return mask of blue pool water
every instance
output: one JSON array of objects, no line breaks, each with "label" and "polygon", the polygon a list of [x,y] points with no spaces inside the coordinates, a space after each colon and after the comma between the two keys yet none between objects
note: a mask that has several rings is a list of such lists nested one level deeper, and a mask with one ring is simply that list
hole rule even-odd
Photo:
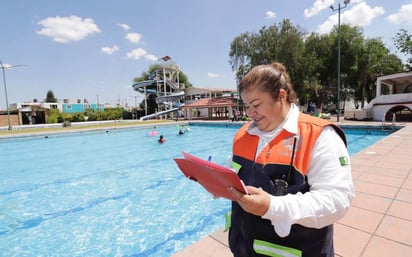
[{"label": "blue pool water", "polygon": [[[222,199],[212,200],[210,195],[202,188],[182,175],[172,159],[181,156],[181,151],[185,151],[206,159],[211,155],[214,162],[224,164],[230,152],[232,138],[238,127],[233,125],[227,126],[202,126],[192,125],[190,131],[181,136],[177,135],[178,130],[176,126],[158,127],[157,131],[167,139],[164,144],[157,144],[157,137],[148,136],[149,129],[123,129],[62,135],[54,135],[0,140],[0,256],[169,256],[223,226],[225,213],[230,207],[230,202]],[[387,132],[372,132],[364,129],[351,133],[347,130],[350,154],[353,154],[386,136]]]}]

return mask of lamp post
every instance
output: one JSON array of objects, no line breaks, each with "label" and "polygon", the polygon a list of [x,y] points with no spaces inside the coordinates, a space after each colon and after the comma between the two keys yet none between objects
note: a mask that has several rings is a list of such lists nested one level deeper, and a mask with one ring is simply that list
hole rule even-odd
[{"label": "lamp post", "polygon": [[329,7],[333,10],[331,11],[338,11],[338,52],[337,77],[337,122],[339,122],[340,112],[340,86],[341,70],[340,72],[341,64],[341,54],[340,49],[341,51],[340,39],[341,35],[340,26],[340,17],[341,9],[343,9],[347,7],[347,6],[350,2],[350,0],[345,0],[344,2],[344,6],[340,6],[342,5],[339,3],[337,8],[333,8],[335,7],[332,5]]},{"label": "lamp post", "polygon": [[239,109],[239,99],[240,95],[239,88],[239,80],[238,76],[239,76],[238,57],[238,38],[235,42],[235,70],[236,88],[237,93],[236,100],[236,107],[238,111]]}]

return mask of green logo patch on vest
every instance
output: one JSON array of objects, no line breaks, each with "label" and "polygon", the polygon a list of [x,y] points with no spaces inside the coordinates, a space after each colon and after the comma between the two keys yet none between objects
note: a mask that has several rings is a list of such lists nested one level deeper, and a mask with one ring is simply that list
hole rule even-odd
[{"label": "green logo patch on vest", "polygon": [[339,159],[341,166],[344,166],[349,165],[349,158],[345,156],[341,156],[343,157],[339,157]]}]

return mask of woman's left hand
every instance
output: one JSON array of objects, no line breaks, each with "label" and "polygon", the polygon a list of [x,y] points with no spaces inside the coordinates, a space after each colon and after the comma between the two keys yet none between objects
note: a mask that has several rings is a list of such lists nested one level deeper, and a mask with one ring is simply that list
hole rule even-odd
[{"label": "woman's left hand", "polygon": [[243,210],[254,215],[261,216],[265,214],[269,208],[270,204],[270,194],[269,194],[260,188],[258,188],[251,186],[246,186],[248,193],[249,194],[245,194],[239,191],[232,187],[229,187],[228,190],[235,199],[237,203],[241,206]]}]

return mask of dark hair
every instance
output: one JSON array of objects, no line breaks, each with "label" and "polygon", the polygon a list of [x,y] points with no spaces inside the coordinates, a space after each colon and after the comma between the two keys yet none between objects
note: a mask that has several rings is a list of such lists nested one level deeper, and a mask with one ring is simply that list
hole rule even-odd
[{"label": "dark hair", "polygon": [[262,92],[266,92],[272,95],[275,100],[278,96],[281,89],[285,90],[287,94],[287,100],[290,104],[296,102],[296,94],[291,84],[289,75],[286,70],[285,66],[281,63],[275,62],[270,64],[256,66],[245,75],[240,82],[239,87],[240,93],[251,88],[256,88]]}]

